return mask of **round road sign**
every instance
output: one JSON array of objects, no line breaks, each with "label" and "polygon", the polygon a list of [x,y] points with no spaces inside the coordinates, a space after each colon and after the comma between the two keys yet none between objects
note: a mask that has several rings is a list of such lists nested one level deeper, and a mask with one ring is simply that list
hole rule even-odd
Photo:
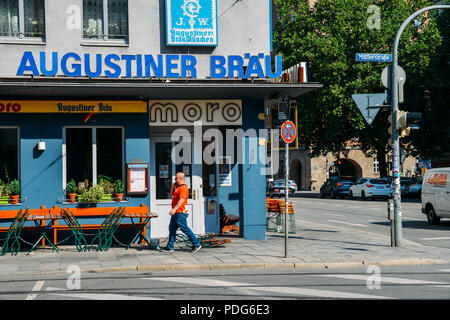
[{"label": "round road sign", "polygon": [[289,144],[293,142],[295,140],[296,134],[296,129],[294,123],[291,121],[288,121],[284,122],[281,128],[281,134],[284,141]]}]

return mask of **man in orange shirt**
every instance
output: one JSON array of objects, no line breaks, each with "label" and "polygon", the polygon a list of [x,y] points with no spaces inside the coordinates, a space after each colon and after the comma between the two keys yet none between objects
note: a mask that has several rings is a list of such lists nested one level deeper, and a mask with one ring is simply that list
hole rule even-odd
[{"label": "man in orange shirt", "polygon": [[171,216],[171,220],[169,226],[169,237],[168,241],[167,246],[164,250],[170,252],[174,251],[174,244],[176,236],[176,231],[180,228],[183,233],[188,237],[192,244],[192,252],[197,252],[201,247],[200,243],[192,231],[187,225],[187,221],[188,213],[186,207],[188,200],[189,194],[189,190],[185,182],[185,174],[179,171],[176,175],[176,181],[173,185],[170,192],[172,196],[172,209],[169,213]]}]

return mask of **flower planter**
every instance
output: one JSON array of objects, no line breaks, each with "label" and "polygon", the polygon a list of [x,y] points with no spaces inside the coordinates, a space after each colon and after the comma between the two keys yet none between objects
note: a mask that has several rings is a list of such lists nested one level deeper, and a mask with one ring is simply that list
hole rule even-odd
[{"label": "flower planter", "polygon": [[68,196],[69,202],[74,203],[76,200],[77,194],[75,193],[68,193]]},{"label": "flower planter", "polygon": [[115,201],[118,202],[122,201],[123,197],[123,193],[116,193],[115,196]]},{"label": "flower planter", "polygon": [[101,202],[113,201],[112,200],[112,194],[105,194],[102,198]]},{"label": "flower planter", "polygon": [[0,196],[0,204],[8,204],[9,202],[9,196]]},{"label": "flower planter", "polygon": [[20,195],[10,195],[10,198],[9,199],[11,204],[16,204],[20,201],[19,200]]}]

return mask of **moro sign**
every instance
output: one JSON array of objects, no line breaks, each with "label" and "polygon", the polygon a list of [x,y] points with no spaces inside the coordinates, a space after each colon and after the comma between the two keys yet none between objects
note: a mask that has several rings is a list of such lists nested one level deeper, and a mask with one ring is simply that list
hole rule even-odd
[{"label": "moro sign", "polygon": [[165,100],[161,101],[149,101],[149,118],[150,126],[173,126],[192,125],[196,122],[201,121],[203,125],[242,125],[242,104],[241,100],[203,100],[199,101],[181,100],[176,100],[168,101]]}]

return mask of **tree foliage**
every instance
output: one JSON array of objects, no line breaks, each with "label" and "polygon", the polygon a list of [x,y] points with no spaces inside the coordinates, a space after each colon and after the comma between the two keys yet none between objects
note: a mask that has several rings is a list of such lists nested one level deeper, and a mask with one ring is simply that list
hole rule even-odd
[{"label": "tree foliage", "polygon": [[[385,155],[388,150],[388,123],[387,118],[390,113],[390,108],[381,109],[371,126],[368,126],[352,98],[352,94],[383,93],[386,89],[381,82],[381,73],[388,63],[355,62],[355,53],[392,53],[392,46],[397,31],[401,24],[409,15],[422,8],[431,5],[431,1],[425,0],[410,1],[404,0],[318,0],[312,8],[305,0],[275,0],[278,19],[275,27],[274,42],[278,54],[282,54],[284,69],[301,61],[308,61],[308,81],[322,83],[324,88],[298,98],[299,112],[299,132],[302,143],[311,147],[313,157],[330,152],[338,155],[348,141],[360,142],[361,149],[367,156],[376,154],[380,162],[380,170],[385,174]],[[399,109],[411,111],[420,111],[441,110],[446,103],[445,89],[448,84],[448,74],[434,74],[434,70],[444,66],[448,69],[447,56],[448,42],[444,41],[446,34],[441,30],[444,25],[446,30],[444,15],[437,19],[437,12],[429,12],[421,16],[420,24],[409,24],[401,38],[399,49],[399,65],[403,67],[407,75],[405,87],[405,101]],[[437,114],[430,112],[425,117],[423,129],[402,140],[408,152],[415,155],[422,153],[427,156],[435,155],[436,149],[423,147],[426,141],[442,133],[431,125]],[[446,118],[447,123],[444,127],[448,130],[449,116],[447,111]],[[379,21],[379,29],[375,26]]]}]

